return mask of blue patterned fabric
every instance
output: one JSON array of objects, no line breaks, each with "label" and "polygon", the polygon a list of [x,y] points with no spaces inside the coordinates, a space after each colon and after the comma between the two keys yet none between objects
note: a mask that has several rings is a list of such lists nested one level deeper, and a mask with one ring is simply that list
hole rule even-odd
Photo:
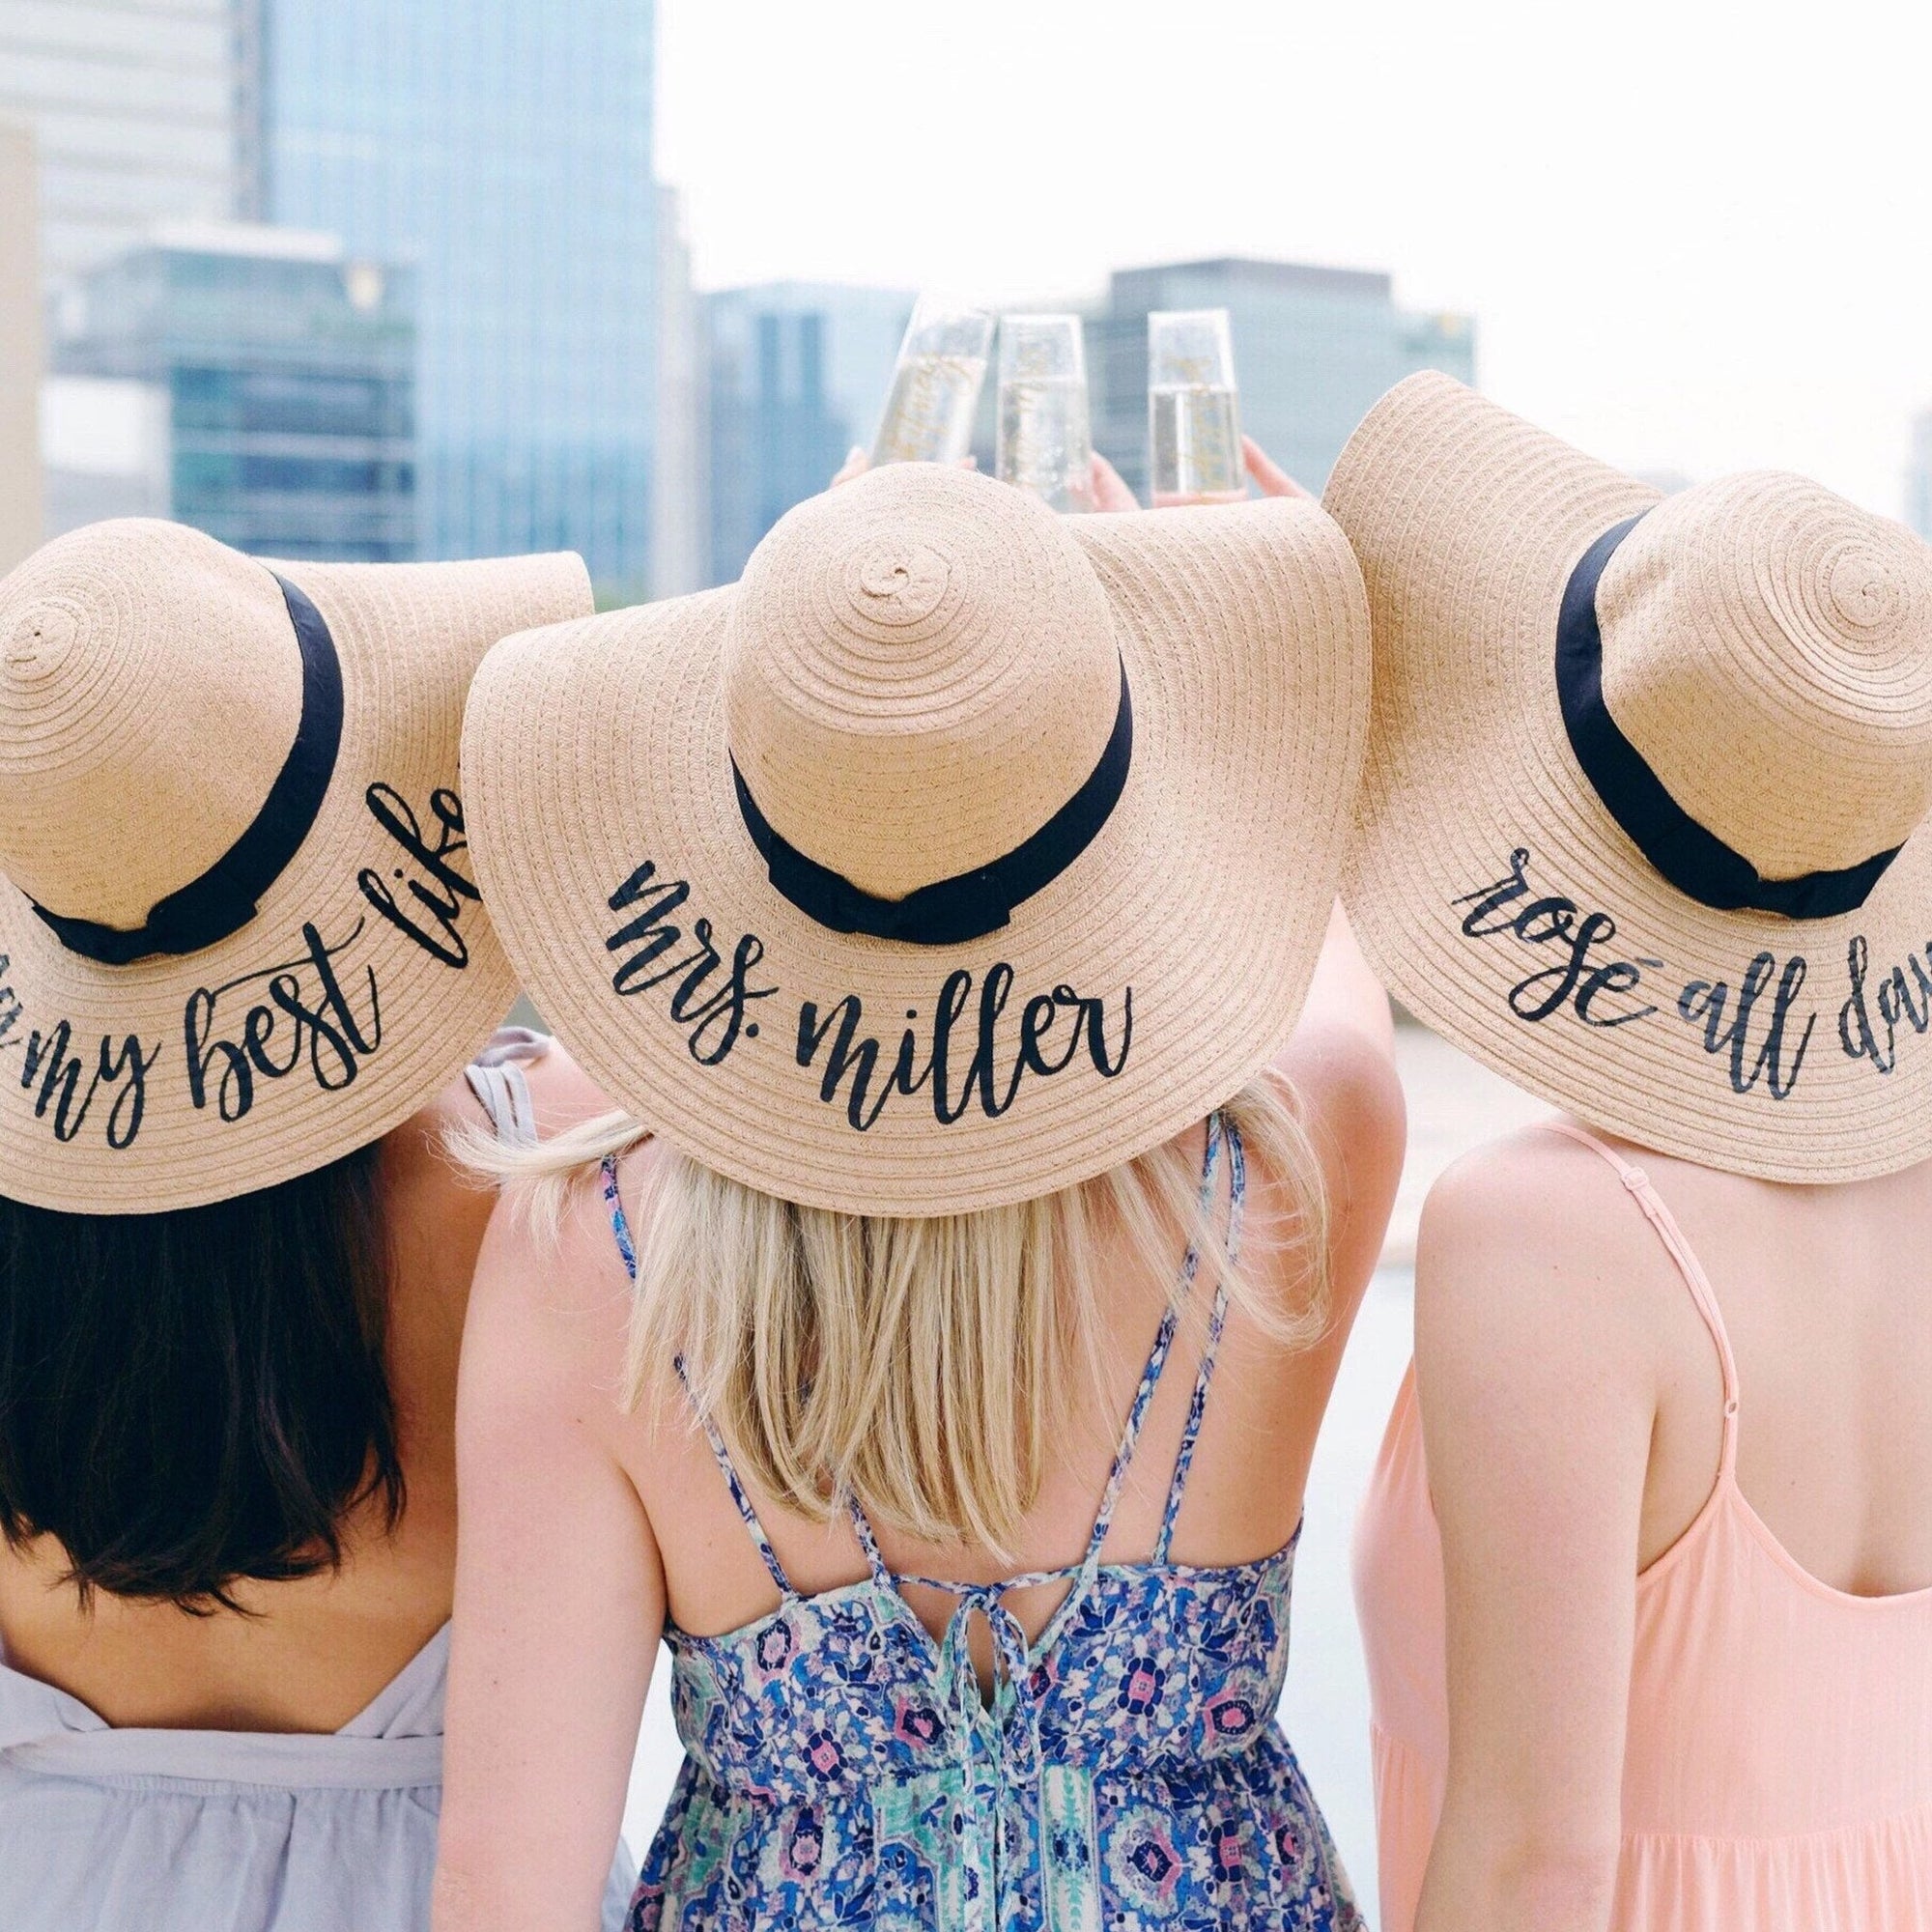
[{"label": "blue patterned fabric", "polygon": [[[1211,1569],[1174,1564],[1168,1557],[1227,1307],[1219,1290],[1154,1553],[1146,1564],[1101,1564],[1100,1551],[1199,1258],[1190,1250],[1136,1394],[1082,1564],[979,1586],[892,1574],[857,1504],[852,1519],[871,1574],[862,1582],[805,1598],[791,1587],[711,1421],[703,1418],[714,1454],[782,1601],[773,1613],[716,1638],[665,1630],[673,1658],[673,1709],[687,1757],[631,1905],[630,1932],[766,1932],[766,1928],[868,1927],[890,1932],[1116,1932],[1118,1927],[1248,1928],[1250,1932],[1360,1932],[1363,1922],[1318,1808],[1273,1716],[1286,1671],[1293,1544],[1254,1563]],[[1224,1148],[1230,1164],[1229,1249],[1237,1245],[1246,1172],[1238,1132],[1209,1119],[1202,1198],[1210,1203]],[[1011,1589],[1070,1579],[1065,1601],[1033,1644],[1004,1600]],[[958,1605],[937,1642],[899,1593],[906,1582],[946,1590]],[[982,1695],[968,1638],[976,1616],[990,1628],[997,1666],[990,1704]],[[609,1160],[604,1186],[620,1251],[634,1278],[638,1259]]]}]

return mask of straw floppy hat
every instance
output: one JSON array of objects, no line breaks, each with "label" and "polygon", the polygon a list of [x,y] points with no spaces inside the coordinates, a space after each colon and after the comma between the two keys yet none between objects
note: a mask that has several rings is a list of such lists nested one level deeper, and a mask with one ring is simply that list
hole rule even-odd
[{"label": "straw floppy hat", "polygon": [[1921,828],[1932,800],[1932,550],[1905,529],[1788,473],[1747,473],[1663,497],[1441,377],[1413,377],[1378,403],[1342,454],[1323,499],[1353,544],[1370,591],[1377,667],[1371,743],[1344,893],[1363,944],[1390,988],[1417,1014],[1482,1060],[1600,1127],[1710,1166],[1788,1181],[1845,1180],[1901,1169],[1932,1152],[1932,836]]},{"label": "straw floppy hat", "polygon": [[1302,1002],[1334,893],[1366,724],[1370,646],[1358,571],[1336,526],[1310,502],[1059,519],[1029,495],[948,467],[896,465],[792,510],[757,548],[739,585],[507,639],[488,657],[470,695],[463,749],[478,869],[499,931],[532,996],[593,1076],[676,1149],[738,1180],[805,1205],[918,1216],[979,1208],[1045,1194],[1134,1157],[1236,1093],[1283,1042]]},{"label": "straw floppy hat", "polygon": [[313,1169],[382,1136],[433,1095],[501,1018],[517,988],[469,879],[455,775],[462,699],[474,665],[503,633],[588,611],[591,597],[582,562],[568,555],[441,565],[265,564],[177,524],[124,520],[94,526],[51,542],[0,582],[0,1193],[43,1207],[106,1214],[182,1208],[261,1188]]}]

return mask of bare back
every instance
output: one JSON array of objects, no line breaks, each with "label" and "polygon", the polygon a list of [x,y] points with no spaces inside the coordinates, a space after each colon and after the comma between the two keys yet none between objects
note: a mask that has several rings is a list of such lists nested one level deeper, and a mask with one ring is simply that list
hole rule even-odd
[{"label": "bare back", "polygon": [[1439,1180],[1424,1211],[1416,1273],[1416,1396],[1400,1406],[1362,1524],[1358,1575],[1382,1733],[1404,1741],[1384,1756],[1382,1868],[1394,1924],[1577,1926],[1747,1920],[1735,1890],[1770,1901],[1802,1885],[1820,1924],[1888,1924],[1881,1894],[1912,1924],[1922,1861],[1910,1846],[1881,1857],[1874,1833],[1921,1831],[1932,1740],[1923,1723],[1922,1623],[1932,1600],[1932,1162],[1888,1178],[1823,1187],[1772,1183],[1713,1171],[1565,1125],[1530,1129],[1473,1153]]},{"label": "bare back", "polygon": [[[386,1356],[407,1495],[402,1519],[391,1531],[372,1507],[348,1524],[342,1569],[290,1581],[241,1583],[234,1593],[245,1611],[190,1615],[169,1605],[97,1595],[87,1610],[61,1578],[65,1557],[48,1539],[18,1552],[0,1546],[0,1654],[10,1665],[73,1694],[115,1726],[303,1732],[333,1731],[354,1719],[437,1634],[450,1614],[456,1544],[454,1420],[458,1357],[471,1274],[496,1196],[460,1173],[444,1149],[451,1128],[489,1125],[467,1082],[459,1076],[433,1103],[384,1138],[382,1173],[393,1259]],[[554,1046],[527,1069],[541,1131],[552,1131],[601,1107],[601,1095]]]},{"label": "bare back", "polygon": [[[1932,1587],[1932,1162],[1879,1179],[1830,1186],[1791,1186],[1729,1175],[1631,1149],[1665,1201],[1711,1281],[1737,1363],[1739,1392],[1738,1485],[1748,1504],[1801,1571],[1830,1589],[1865,1598]],[[1716,1480],[1724,1401],[1716,1349],[1661,1249],[1634,1286],[1666,1335],[1639,1555],[1646,1567],[1678,1540],[1701,1508]]]},{"label": "bare back", "polygon": [[[558,1238],[505,1204],[485,1237],[466,1338],[458,1433],[465,1487],[438,1887],[439,1923],[523,1925],[586,1915],[619,1824],[643,1700],[667,1631],[753,1649],[782,1577],[797,1599],[858,1586],[826,1605],[828,1618],[864,1597],[906,1637],[903,1604],[933,1637],[962,1627],[982,1696],[993,1674],[980,1605],[999,1599],[1000,1684],[1012,1690],[1015,1641],[1037,1636],[1052,1611],[1051,1593],[996,1585],[1073,1561],[1090,1592],[1125,1583],[1111,1571],[1153,1556],[1202,1342],[1198,1325],[1181,1326],[1134,1445],[1130,1423],[1181,1251],[1096,1264],[1098,1386],[1058,1390],[1041,1488],[1003,1549],[933,1548],[888,1535],[875,1566],[849,1519],[822,1528],[754,1488],[744,1499],[770,1538],[769,1570],[668,1360],[635,1410],[621,1404],[634,1290],[600,1187],[576,1188]],[[1280,1057],[1322,1173],[1330,1212],[1331,1323],[1320,1343],[1295,1354],[1230,1313],[1169,1552],[1171,1567],[1281,1555],[1298,1518],[1312,1448],[1350,1324],[1377,1257],[1402,1162],[1403,1118],[1387,1008],[1337,909],[1298,1029]],[[1250,1285],[1301,1304],[1300,1260],[1268,1248],[1288,1181],[1255,1162],[1247,1166],[1242,1267]],[[638,1206],[652,1153],[640,1148],[616,1174],[618,1202]],[[1130,1477],[1110,1518],[1101,1503],[1117,1449]],[[1198,1126],[1177,1144],[1193,1172],[1207,1151]],[[1180,1578],[1156,1565],[1131,1573],[1184,1592]],[[945,1593],[903,1585],[918,1574],[949,1580]],[[880,1702],[866,1721],[898,1722]],[[1112,1530],[1088,1558],[1097,1520]]]},{"label": "bare back", "polygon": [[[1207,1566],[1245,1564],[1280,1549],[1295,1532],[1317,1435],[1358,1303],[1376,1261],[1402,1158],[1401,1102],[1385,1057],[1360,1037],[1338,1034],[1327,1043],[1303,1041],[1295,1082],[1311,1124],[1331,1205],[1332,1321],[1314,1347],[1291,1352],[1235,1308],[1227,1319],[1172,1551],[1177,1564]],[[1103,1309],[1096,1383],[1078,1377],[1065,1391],[1062,1442],[1011,1549],[997,1552],[880,1533],[881,1552],[894,1573],[980,1583],[1079,1564],[1120,1436],[1182,1260],[1179,1241],[1166,1267],[1151,1269],[1116,1230],[1095,1271]],[[778,1597],[682,1393],[671,1379],[635,1413],[611,1420],[612,1449],[642,1502],[663,1566],[668,1614],[681,1631],[707,1635],[737,1629],[773,1610]],[[1153,1394],[1101,1554],[1107,1563],[1144,1563],[1155,1547],[1205,1341],[1205,1321],[1184,1321]],[[820,1526],[755,1492],[751,1501],[793,1587],[810,1595],[860,1581],[868,1564],[846,1519]],[[1306,1294],[1305,1258],[1280,1236],[1293,1222],[1279,1177],[1251,1174],[1243,1264],[1288,1308]],[[620,1347],[623,1284],[602,1217],[589,1208],[578,1233],[613,1298],[611,1347]],[[1007,1603],[1032,1638],[1046,1627],[1067,1587],[1059,1580],[1008,1593]],[[946,1592],[915,1585],[905,1595],[937,1638],[956,1605]],[[625,1164],[622,1192],[635,1201],[653,1152],[647,1145]],[[972,1634],[982,1682],[992,1675],[991,1634],[981,1622]],[[1203,1129],[1184,1137],[1189,1160],[1201,1161]]]}]

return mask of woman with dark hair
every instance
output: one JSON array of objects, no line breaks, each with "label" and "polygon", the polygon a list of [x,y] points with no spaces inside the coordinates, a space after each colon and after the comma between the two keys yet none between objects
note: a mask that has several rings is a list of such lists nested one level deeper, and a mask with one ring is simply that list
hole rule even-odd
[{"label": "woman with dark hair", "polygon": [[128,1925],[149,1932],[384,1932],[425,1922],[440,1791],[442,1686],[454,1559],[456,1361],[471,1270],[492,1204],[443,1154],[453,1129],[526,1142],[599,1106],[590,1083],[535,1036],[503,1037],[465,1070],[515,991],[469,871],[455,756],[465,691],[482,651],[506,632],[589,611],[583,567],[570,555],[436,566],[265,566],[182,526],[128,521],[56,540],[0,582],[0,1917],[11,1932]]}]

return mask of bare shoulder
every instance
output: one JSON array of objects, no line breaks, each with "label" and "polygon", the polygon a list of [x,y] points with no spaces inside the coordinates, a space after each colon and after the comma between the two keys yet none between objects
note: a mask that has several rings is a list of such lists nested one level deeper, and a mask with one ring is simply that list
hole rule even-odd
[{"label": "bare shoulder", "polygon": [[1349,1023],[1322,1022],[1301,1028],[1277,1065],[1291,1083],[1305,1132],[1320,1164],[1328,1211],[1329,1269],[1341,1338],[1380,1254],[1403,1168],[1407,1132],[1405,1097],[1387,1040]]},{"label": "bare shoulder", "polygon": [[1418,1235],[1415,1277],[1417,1355],[1425,1374],[1465,1366],[1473,1377],[1503,1362],[1560,1373],[1593,1358],[1649,1356],[1660,1296],[1669,1291],[1669,1264],[1654,1232],[1615,1170],[1597,1153],[1563,1135],[1532,1126],[1485,1145],[1456,1161],[1436,1181],[1424,1204]]},{"label": "bare shoulder", "polygon": [[1361,1027],[1340,1022],[1321,1022],[1300,1028],[1276,1065],[1290,1081],[1301,1105],[1304,1124],[1327,1165],[1351,1166],[1363,1174],[1378,1174],[1392,1167],[1399,1173],[1406,1137],[1406,1101],[1391,1051],[1385,1042]]},{"label": "bare shoulder", "polygon": [[1519,1266],[1560,1269],[1591,1252],[1599,1237],[1641,1231],[1646,1225],[1616,1170],[1600,1155],[1566,1135],[1534,1124],[1482,1145],[1452,1163],[1433,1185],[1424,1205],[1419,1237],[1434,1264],[1451,1264],[1469,1254],[1480,1260],[1510,1259]]},{"label": "bare shoulder", "polygon": [[464,1372],[466,1386],[472,1381],[472,1360],[495,1362],[514,1385],[512,1407],[577,1406],[600,1391],[615,1392],[622,1365],[631,1300],[630,1284],[594,1163],[572,1176],[507,1183],[493,1209],[473,1281]]},{"label": "bare shoulder", "polygon": [[531,1094],[540,1139],[545,1139],[620,1108],[580,1065],[562,1042],[553,1037],[543,1052],[524,1064]]}]

